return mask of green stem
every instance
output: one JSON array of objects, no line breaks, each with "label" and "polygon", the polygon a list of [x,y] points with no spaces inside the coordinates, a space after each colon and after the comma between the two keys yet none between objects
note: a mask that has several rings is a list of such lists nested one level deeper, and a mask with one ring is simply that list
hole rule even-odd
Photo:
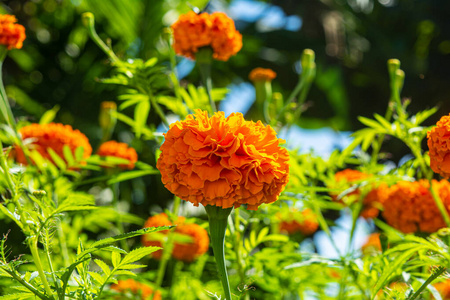
[{"label": "green stem", "polygon": [[432,181],[433,180],[429,179],[429,183],[430,187],[429,188],[435,202],[445,222],[448,228],[449,226],[450,228],[450,218],[448,212],[443,203],[441,199],[434,189],[432,185]]},{"label": "green stem", "polygon": [[238,272],[240,279],[241,283],[244,283],[245,279],[245,275],[244,268],[242,264],[242,260],[241,241],[240,220],[239,208],[236,208],[234,212],[234,224],[235,230],[234,235],[235,233],[234,240],[234,247],[235,251],[238,270]]},{"label": "green stem", "polygon": [[156,282],[155,284],[157,288],[160,288],[162,284],[166,270],[168,261],[169,261],[171,256],[174,244],[173,237],[173,236],[170,232],[169,234],[166,243],[163,245],[161,261],[160,261],[157,273]]},{"label": "green stem", "polygon": [[34,262],[40,277],[41,281],[44,286],[46,293],[52,298],[54,298],[53,293],[49,285],[45,274],[42,265],[38,251],[37,243],[38,239],[37,237],[34,237],[30,239],[29,238],[28,242]]},{"label": "green stem", "polygon": [[[117,182],[111,185],[111,187],[113,192],[113,205],[115,209],[119,216],[117,217],[116,224],[118,232],[118,234],[122,234],[125,233],[124,227],[121,219],[118,203],[119,205],[119,183]],[[121,248],[128,252],[129,248],[126,239],[124,239],[120,241]]]},{"label": "green stem", "polygon": [[14,118],[12,112],[4,86],[2,76],[2,68],[4,60],[6,56],[7,50],[3,47],[5,46],[0,46],[1,47],[0,52],[0,109],[2,113],[2,116],[5,122],[16,132],[16,126]]},{"label": "green stem", "polygon": [[6,272],[18,282],[33,293],[38,297],[41,299],[48,300],[52,299],[46,296],[36,289],[36,288],[26,281],[22,279],[22,277],[18,275],[13,271],[5,269],[2,269]]},{"label": "green stem", "polygon": [[211,114],[217,111],[216,106],[213,100],[211,92],[212,90],[211,68],[212,56],[212,49],[208,47],[202,47],[197,53],[196,57],[200,72],[203,84],[204,84],[210,104],[211,108]]},{"label": "green stem", "polygon": [[220,207],[208,205],[204,207],[208,216],[211,241],[212,246],[216,262],[219,275],[225,294],[225,300],[232,300],[228,276],[225,264],[225,258],[224,247],[226,228],[227,230],[228,217],[232,211],[233,207],[224,209]]}]

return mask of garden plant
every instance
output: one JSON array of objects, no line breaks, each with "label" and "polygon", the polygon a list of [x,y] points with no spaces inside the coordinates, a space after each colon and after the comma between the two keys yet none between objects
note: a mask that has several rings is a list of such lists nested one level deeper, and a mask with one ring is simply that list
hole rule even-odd
[{"label": "garden plant", "polygon": [[[278,73],[256,65],[247,77],[255,89],[256,100],[245,115],[239,112],[225,113],[219,109],[229,90],[214,86],[214,76],[246,43],[232,19],[223,12],[205,12],[193,7],[161,32],[158,42],[168,55],[144,60],[128,53],[116,53],[112,44],[98,28],[93,13],[84,11],[79,21],[90,42],[101,50],[104,62],[110,69],[93,84],[107,86],[114,98],[98,100],[99,118],[90,121],[100,128],[93,138],[69,125],[58,122],[58,106],[44,111],[40,117],[13,115],[11,89],[4,89],[2,66],[9,63],[8,56],[26,47],[27,30],[14,15],[0,14],[0,225],[0,299],[143,299],[225,299],[278,299],[282,300],[313,299],[450,299],[450,182],[450,115],[442,115],[436,124],[424,125],[439,109],[423,107],[415,111],[409,106],[414,99],[401,98],[405,75],[397,58],[386,62],[386,83],[390,83],[390,98],[385,100],[386,113],[357,118],[363,127],[352,133],[348,147],[335,150],[327,157],[289,147],[279,134],[295,127],[309,107],[308,96],[317,71],[315,52],[306,45],[301,52],[300,72],[288,75],[296,78],[297,84],[289,93],[274,92]],[[143,182],[150,182],[153,190],[144,200],[155,203],[149,211],[139,211],[135,192]],[[191,82],[178,75],[180,61],[185,58],[194,63],[198,78]],[[402,161],[383,151],[385,143],[393,140],[403,145],[408,155]],[[360,223],[368,224],[371,233],[363,247],[354,241]],[[320,233],[335,256],[320,255],[313,237]],[[350,226],[340,226],[339,216],[348,216]],[[166,197],[168,205],[158,205],[157,197]],[[335,232],[345,230],[348,238],[343,240]],[[118,134],[118,128],[128,131],[125,135]]]}]

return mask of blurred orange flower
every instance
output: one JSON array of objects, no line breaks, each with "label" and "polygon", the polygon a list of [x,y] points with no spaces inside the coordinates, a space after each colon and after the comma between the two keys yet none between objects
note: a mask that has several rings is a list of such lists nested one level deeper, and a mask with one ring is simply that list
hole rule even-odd
[{"label": "blurred orange flower", "polygon": [[302,211],[294,210],[290,210],[287,215],[279,214],[278,216],[281,220],[279,229],[281,232],[285,232],[291,235],[299,232],[306,236],[311,235],[318,230],[319,224],[315,215],[310,209],[306,209]]},{"label": "blurred orange flower", "polygon": [[276,74],[277,75],[274,71],[270,69],[260,68],[256,68],[252,70],[249,75],[249,79],[252,81],[271,81],[276,78]]},{"label": "blurred orange flower", "polygon": [[[188,243],[175,242],[171,256],[172,255],[175,259],[186,262],[191,262],[208,251],[209,245],[209,239],[207,231],[197,224],[185,224],[185,217],[178,217],[175,224],[173,224],[165,213],[162,213],[149,218],[143,227],[158,227],[162,226],[177,225],[174,232],[183,235],[191,237],[192,241]],[[142,236],[142,244],[145,246],[154,246],[163,247],[163,243],[161,241],[154,238],[155,234],[147,234]],[[157,259],[161,259],[162,254],[162,250],[159,250],[150,254]],[[157,232],[160,234],[168,235],[168,230]]]},{"label": "blurred orange flower", "polygon": [[[118,283],[111,285],[111,289],[116,291],[124,295],[125,294],[130,293],[134,296],[140,296],[140,300],[151,300],[149,299],[158,300],[162,300],[161,294],[158,290],[153,294],[153,289],[148,285],[139,282],[132,279],[127,279],[125,280],[118,280]],[[137,299],[136,297],[132,299]],[[124,298],[119,298],[122,299]]]},{"label": "blurred orange flower", "polygon": [[[443,300],[450,300],[450,279],[447,279],[447,280],[433,284],[433,285],[439,293],[441,296]],[[434,299],[436,298],[431,298]]]},{"label": "blurred orange flower", "polygon": [[14,48],[20,49],[23,45],[23,42],[26,38],[24,25],[16,24],[17,20],[14,15],[0,15],[0,45],[4,45],[10,50]]},{"label": "blurred orange flower", "polygon": [[174,42],[173,46],[177,54],[185,56],[194,60],[199,48],[209,46],[213,49],[213,58],[218,60],[227,61],[231,56],[236,54],[242,47],[242,36],[235,28],[234,21],[225,14],[220,12],[216,12],[212,14],[205,13],[197,14],[192,11],[180,16],[178,20],[171,26],[173,30],[174,38]]},{"label": "blurred orange flower", "polygon": [[[414,181],[416,182],[400,181],[391,187],[388,199],[385,201],[383,215],[389,225],[405,233],[422,232],[432,233],[441,228],[446,227],[445,223],[429,189],[429,182],[425,180]],[[441,199],[445,207],[449,212],[450,204],[450,183],[445,180],[438,181],[434,180],[432,182],[434,189]]]},{"label": "blurred orange flower", "polygon": [[188,115],[186,120],[173,123],[165,136],[165,141],[160,148],[162,152],[157,162],[157,168],[161,171],[162,181],[166,188],[182,199],[192,202],[195,206],[202,205],[210,205],[224,208],[237,207],[246,204],[248,209],[255,210],[263,203],[272,203],[276,200],[288,181],[289,169],[288,161],[289,157],[287,150],[278,146],[283,140],[277,138],[274,130],[269,126],[265,126],[260,122],[245,121],[241,113],[233,113],[226,119],[223,112],[216,113],[209,118],[206,111],[196,110],[195,115]]},{"label": "blurred orange flower", "polygon": [[365,243],[361,248],[362,252],[365,253],[372,250],[380,251],[382,250],[380,238],[380,233],[373,233],[369,235],[366,242]]},{"label": "blurred orange flower", "polygon": [[[367,219],[372,218],[376,218],[379,213],[379,209],[387,198],[389,189],[385,183],[382,183],[377,186],[374,184],[371,185],[371,189],[366,195],[363,200],[363,207],[360,215]],[[337,189],[344,190],[349,189],[353,185],[371,177],[371,174],[367,174],[357,170],[347,169],[335,173],[335,181],[338,186],[332,187]],[[345,195],[346,197],[351,196],[356,197],[356,198],[360,196],[361,192],[359,188],[358,188],[353,191]],[[334,193],[331,193],[332,198],[334,201],[338,201],[338,194]]]},{"label": "blurred orange flower", "polygon": [[[20,128],[19,132],[25,142],[25,146],[29,149],[38,151],[41,155],[43,157],[53,162],[51,157],[47,150],[50,148],[64,160],[63,148],[67,145],[74,155],[76,149],[82,146],[84,150],[83,154],[83,158],[88,158],[92,152],[92,148],[87,137],[78,130],[74,130],[71,126],[58,123],[50,123],[48,124],[33,124]],[[16,161],[26,165],[27,161],[21,147],[16,147]],[[27,138],[31,143],[26,142]]]},{"label": "blurred orange flower", "polygon": [[450,138],[449,140],[450,132],[450,115],[446,116],[442,116],[435,126],[427,133],[427,142],[429,150],[430,162],[430,166],[432,170],[447,179],[450,177]]},{"label": "blurred orange flower", "polygon": [[111,156],[125,159],[129,160],[129,164],[120,164],[119,167],[123,169],[133,169],[138,159],[138,156],[135,149],[129,146],[125,143],[120,143],[112,140],[101,144],[101,145],[96,153],[101,156]]}]

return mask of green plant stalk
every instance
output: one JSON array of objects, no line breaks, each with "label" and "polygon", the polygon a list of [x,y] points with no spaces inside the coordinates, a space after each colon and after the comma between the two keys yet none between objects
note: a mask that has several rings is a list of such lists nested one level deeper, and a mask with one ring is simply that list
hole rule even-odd
[{"label": "green plant stalk", "polygon": [[237,207],[234,211],[234,229],[235,227],[234,235],[235,233],[234,240],[234,248],[236,256],[237,265],[238,269],[238,273],[240,278],[241,283],[244,283],[245,279],[244,266],[243,268],[242,259],[241,242],[241,238],[242,234],[240,228],[240,213],[239,215],[240,209],[238,208]]},{"label": "green plant stalk", "polygon": [[4,46],[0,46],[0,109],[2,113],[2,116],[5,122],[16,132],[16,126],[14,118],[12,112],[4,86],[2,77],[2,70],[4,59],[6,58],[7,50]]},{"label": "green plant stalk", "polygon": [[212,246],[220,280],[222,284],[225,294],[225,300],[232,300],[230,287],[225,262],[224,244],[226,231],[228,222],[228,218],[233,208],[233,207],[224,209],[218,206],[206,205],[205,209],[208,216],[211,241]]},{"label": "green plant stalk", "polygon": [[49,241],[48,236],[48,232],[46,232],[45,235],[45,240],[44,249],[46,254],[47,262],[49,266],[51,274],[52,274],[52,278],[54,282],[56,289],[59,290],[60,288],[59,283],[54,270],[53,265],[50,254],[49,247],[48,248]]},{"label": "green plant stalk", "polygon": [[441,266],[439,267],[438,267],[436,271],[426,280],[412,296],[407,299],[408,300],[413,300],[420,296],[425,288],[432,282],[437,278],[443,273],[446,271],[446,268]]},{"label": "green plant stalk", "polygon": [[161,259],[158,268],[156,280],[155,284],[157,288],[160,288],[162,284],[166,270],[168,261],[170,260],[174,244],[173,237],[173,236],[170,232],[167,238],[167,240],[163,247],[162,251],[163,251]]},{"label": "green plant stalk", "polygon": [[210,104],[211,108],[210,112],[211,114],[217,111],[216,106],[211,94],[212,88],[211,70],[212,56],[212,49],[208,47],[202,47],[197,53],[196,58],[200,73],[202,81],[206,89],[207,94]]},{"label": "green plant stalk", "polygon": [[43,269],[42,265],[38,251],[37,242],[38,242],[38,238],[36,236],[31,238],[28,241],[28,245],[31,251],[31,253],[33,257],[34,263],[36,267],[39,274],[39,276],[46,292],[50,297],[51,298],[56,299],[54,296],[52,291],[50,287]]},{"label": "green plant stalk", "polygon": [[434,189],[432,185],[432,181],[433,180],[429,179],[429,183],[430,187],[429,188],[435,202],[445,222],[448,228],[449,226],[450,228],[450,218],[448,213],[441,199]]},{"label": "green plant stalk", "polygon": [[53,299],[46,296],[39,291],[33,286],[26,281],[22,279],[22,277],[18,275],[13,271],[5,269],[2,269],[6,272],[18,282],[33,293],[38,297],[41,299],[48,300]]},{"label": "green plant stalk", "polygon": [[60,246],[61,252],[63,259],[65,265],[71,265],[69,255],[67,244],[64,234],[61,221],[59,221],[58,232],[57,232],[59,244]]},{"label": "green plant stalk", "polygon": [[154,96],[152,92],[148,89],[144,89],[144,88],[138,86],[137,89],[137,90],[143,94],[147,95],[150,101],[156,112],[161,119],[165,126],[169,129],[170,125],[163,111],[159,105],[156,101]]}]

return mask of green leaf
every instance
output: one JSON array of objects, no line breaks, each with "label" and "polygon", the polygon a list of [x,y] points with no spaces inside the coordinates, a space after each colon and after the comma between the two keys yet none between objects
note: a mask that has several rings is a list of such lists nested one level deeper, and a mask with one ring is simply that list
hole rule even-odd
[{"label": "green leaf", "polygon": [[111,257],[113,266],[115,269],[118,266],[121,260],[121,255],[117,252],[113,252]]},{"label": "green leaf", "polygon": [[110,275],[111,271],[109,267],[106,263],[101,260],[97,259],[94,259],[95,263],[101,268],[104,273],[108,276]]},{"label": "green leaf", "polygon": [[386,133],[386,129],[381,125],[377,122],[371,119],[360,116],[358,116],[358,120],[365,125],[374,129],[377,129],[379,133]]},{"label": "green leaf", "polygon": [[129,252],[123,259],[120,263],[126,265],[137,261],[146,256],[162,248],[160,247],[148,246],[150,247],[144,247],[138,248]]},{"label": "green leaf", "polygon": [[118,241],[142,235],[169,229],[173,228],[175,226],[163,226],[159,227],[153,227],[145,228],[130,232],[123,234],[122,234],[107,238],[97,241],[90,245],[90,248],[98,248],[104,245],[110,244]]},{"label": "green leaf", "polygon": [[143,268],[147,267],[147,265],[135,264],[128,264],[124,265],[120,265],[119,269],[123,270],[124,269],[134,269]]},{"label": "green leaf", "polygon": [[87,273],[96,281],[101,285],[105,282],[107,278],[103,278],[103,276],[101,274],[94,272],[91,271]]},{"label": "green leaf", "polygon": [[134,114],[135,124],[134,128],[136,135],[138,139],[141,135],[141,128],[145,127],[147,122],[147,120],[150,110],[150,102],[148,98],[146,101],[142,101],[137,104],[135,108]]},{"label": "green leaf", "polygon": [[66,165],[64,161],[53,149],[49,148],[47,148],[47,151],[51,157],[54,163],[58,166],[60,170],[64,170],[66,169]]},{"label": "green leaf", "polygon": [[75,148],[75,158],[77,162],[81,162],[83,160],[84,148],[82,146]]},{"label": "green leaf", "polygon": [[1,300],[14,300],[29,299],[35,297],[34,293],[28,292],[29,293],[26,292],[22,293],[17,293],[5,295],[0,297]]},{"label": "green leaf", "polygon": [[63,147],[63,151],[64,157],[67,162],[69,167],[75,165],[75,159],[74,159],[72,151],[68,145],[64,145]]},{"label": "green leaf", "polygon": [[133,272],[125,270],[118,270],[116,271],[115,271],[114,275],[119,275],[130,276],[134,277],[132,276],[137,276],[137,274]]},{"label": "green leaf", "polygon": [[391,131],[392,127],[392,124],[383,117],[380,115],[375,113],[374,116],[378,121],[379,123],[380,121],[380,124],[384,126],[384,127],[388,132]]},{"label": "green leaf", "polygon": [[111,184],[128,180],[148,175],[152,175],[159,174],[158,170],[153,169],[151,170],[138,170],[134,171],[124,172],[112,177],[112,178],[107,181],[107,184]]},{"label": "green leaf", "polygon": [[45,112],[40,119],[39,124],[46,124],[50,123],[55,119],[56,115],[60,108],[60,106],[59,105],[55,105],[52,109]]}]

